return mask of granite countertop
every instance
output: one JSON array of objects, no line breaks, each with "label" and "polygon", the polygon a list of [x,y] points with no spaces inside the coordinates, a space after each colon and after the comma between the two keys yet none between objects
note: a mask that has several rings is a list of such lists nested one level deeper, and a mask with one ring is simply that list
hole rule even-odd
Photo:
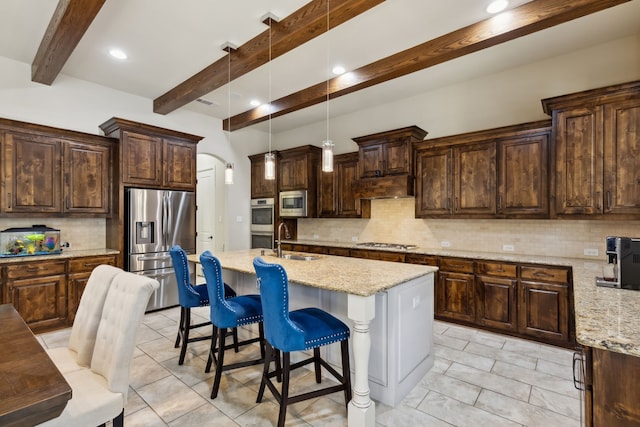
[{"label": "granite countertop", "polygon": [[[245,273],[255,274],[253,259],[257,256],[262,256],[265,262],[281,264],[285,268],[288,278],[292,282],[333,291],[363,296],[370,296],[411,280],[437,271],[436,267],[352,258],[346,257],[313,254],[317,259],[309,261],[291,260],[282,258],[278,258],[266,251],[267,255],[261,255],[261,249],[220,252],[215,254],[224,268]],[[199,262],[199,255],[188,255],[189,261]]]},{"label": "granite countertop", "polygon": [[[640,291],[600,287],[595,285],[595,276],[602,276],[602,267],[607,263],[603,260],[591,260],[579,258],[570,258],[494,253],[414,248],[409,250],[393,250],[398,252],[419,254],[525,263],[564,266],[572,268],[576,335],[577,342],[583,345],[640,357],[640,329],[637,325],[640,318]],[[287,241],[287,243],[350,248],[364,248],[356,243],[343,243],[309,240]],[[377,250],[373,248],[366,249]]]},{"label": "granite countertop", "polygon": [[61,254],[42,255],[7,257],[0,257],[0,264],[9,263],[23,262],[40,261],[62,259],[91,256],[95,256],[119,254],[119,250],[107,249],[92,249],[88,250],[64,250]]}]

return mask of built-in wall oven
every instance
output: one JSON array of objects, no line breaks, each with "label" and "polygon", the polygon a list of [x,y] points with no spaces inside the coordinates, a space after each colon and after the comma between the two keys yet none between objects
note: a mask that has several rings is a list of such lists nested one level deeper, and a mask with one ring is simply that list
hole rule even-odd
[{"label": "built-in wall oven", "polygon": [[262,198],[251,200],[251,248],[262,248],[273,249],[274,243],[275,198]]}]

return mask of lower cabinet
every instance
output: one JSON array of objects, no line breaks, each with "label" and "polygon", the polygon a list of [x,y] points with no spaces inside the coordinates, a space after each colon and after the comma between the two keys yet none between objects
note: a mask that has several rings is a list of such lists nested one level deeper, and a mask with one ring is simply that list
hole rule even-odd
[{"label": "lower cabinet", "polygon": [[98,266],[104,264],[116,266],[116,255],[109,255],[107,256],[94,256],[90,257],[74,258],[69,261],[68,290],[67,288],[68,302],[68,321],[71,325],[75,318],[76,312],[83,292],[93,269]]},{"label": "lower cabinet", "polygon": [[435,314],[439,317],[468,322],[473,322],[475,318],[474,262],[468,260],[449,258],[441,258],[437,284],[435,288]]},{"label": "lower cabinet", "polygon": [[73,323],[78,305],[83,291],[92,270],[100,264],[116,265],[116,255],[101,255],[95,256],[39,261],[23,261],[7,264],[0,264],[0,271],[4,269],[2,285],[2,293],[3,303],[11,303],[34,333],[39,333],[69,326]]},{"label": "lower cabinet", "polygon": [[476,322],[481,325],[501,330],[513,332],[517,330],[517,266],[513,264],[508,264],[489,262],[477,262],[476,291]]},{"label": "lower cabinet", "polygon": [[5,272],[6,282],[4,290],[4,302],[13,304],[16,309],[34,333],[66,326],[67,322],[66,267],[66,260],[58,260],[54,261],[26,262],[7,266]]}]

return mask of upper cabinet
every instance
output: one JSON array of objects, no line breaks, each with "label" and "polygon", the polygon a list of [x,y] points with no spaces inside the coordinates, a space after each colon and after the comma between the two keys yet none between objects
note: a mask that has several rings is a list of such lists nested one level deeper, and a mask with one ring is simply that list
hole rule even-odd
[{"label": "upper cabinet", "polygon": [[575,215],[604,215],[623,218],[636,218],[640,211],[640,147],[638,143],[640,124],[640,81],[638,81],[542,100],[544,111],[552,116],[555,140],[552,182],[552,188],[555,192],[555,201],[552,205],[554,215],[560,216]]},{"label": "upper cabinet", "polygon": [[542,121],[475,132],[430,140],[415,144],[416,206],[416,217],[427,217],[530,218],[548,218],[548,197],[547,170],[550,121]]},{"label": "upper cabinet", "polygon": [[160,188],[191,191],[195,191],[196,185],[196,169],[197,143],[202,137],[161,128],[118,118],[113,118],[99,126],[106,135],[120,139],[120,181],[126,186],[134,186],[150,188]]},{"label": "upper cabinet", "polygon": [[378,177],[390,175],[412,175],[412,143],[420,141],[426,136],[427,132],[416,126],[411,126],[403,128],[360,137],[352,139],[359,145],[359,156],[358,169],[360,178],[365,178]]},{"label": "upper cabinet", "polygon": [[111,138],[107,138],[60,129],[9,120],[0,120],[0,139],[2,147],[2,196],[0,200],[1,211],[6,214],[23,213],[38,215],[50,215],[105,216],[110,214],[111,167],[114,142]]},{"label": "upper cabinet", "polygon": [[279,151],[278,178],[278,187],[279,191],[301,190],[307,190],[314,195],[317,189],[318,172],[320,168],[320,162],[321,148],[309,145],[305,145],[300,147]]},{"label": "upper cabinet", "polygon": [[358,152],[353,152],[334,156],[334,172],[320,172],[319,211],[319,217],[356,218],[370,216],[369,201],[357,199],[354,192],[354,186],[358,178]]},{"label": "upper cabinet", "polygon": [[[254,155],[249,157],[251,164],[251,199],[260,198],[277,198],[277,183],[276,179],[270,180],[265,180],[265,153]],[[273,152],[276,153],[276,171],[278,166],[277,152]]]}]

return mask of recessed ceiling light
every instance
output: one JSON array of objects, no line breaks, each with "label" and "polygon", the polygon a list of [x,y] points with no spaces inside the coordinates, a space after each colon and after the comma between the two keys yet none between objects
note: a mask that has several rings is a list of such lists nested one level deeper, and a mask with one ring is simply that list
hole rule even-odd
[{"label": "recessed ceiling light", "polygon": [[254,99],[250,101],[250,105],[256,107],[262,104],[261,103],[259,100]]},{"label": "recessed ceiling light", "polygon": [[342,74],[346,71],[344,67],[339,65],[335,66],[334,66],[332,70],[333,74],[337,75],[341,75]]},{"label": "recessed ceiling light", "polygon": [[109,51],[109,52],[112,57],[123,60],[128,58],[125,52],[119,49],[115,48],[114,48]]},{"label": "recessed ceiling light", "polygon": [[500,12],[504,10],[508,5],[508,1],[506,0],[494,0],[488,5],[486,10],[488,13],[495,14]]}]

